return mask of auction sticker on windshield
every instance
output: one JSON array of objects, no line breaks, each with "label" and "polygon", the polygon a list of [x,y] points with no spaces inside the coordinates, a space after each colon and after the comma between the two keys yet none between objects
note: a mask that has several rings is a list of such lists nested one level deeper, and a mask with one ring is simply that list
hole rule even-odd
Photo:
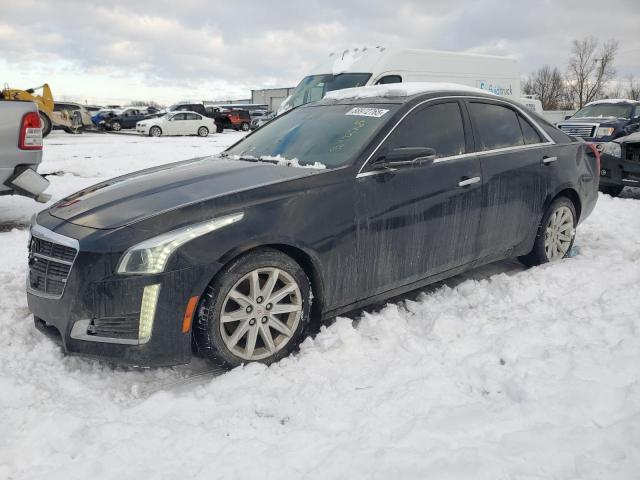
[{"label": "auction sticker on windshield", "polygon": [[373,108],[361,107],[355,107],[348,111],[345,115],[363,116],[370,117],[374,117],[378,118],[381,117],[389,111],[388,109]]}]

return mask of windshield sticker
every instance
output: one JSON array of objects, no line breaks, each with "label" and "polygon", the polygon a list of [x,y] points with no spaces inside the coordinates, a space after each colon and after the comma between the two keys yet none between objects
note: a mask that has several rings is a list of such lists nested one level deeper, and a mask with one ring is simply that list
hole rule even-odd
[{"label": "windshield sticker", "polygon": [[360,116],[372,117],[379,118],[386,114],[389,110],[388,109],[372,108],[359,107],[355,107],[348,111],[345,115]]}]

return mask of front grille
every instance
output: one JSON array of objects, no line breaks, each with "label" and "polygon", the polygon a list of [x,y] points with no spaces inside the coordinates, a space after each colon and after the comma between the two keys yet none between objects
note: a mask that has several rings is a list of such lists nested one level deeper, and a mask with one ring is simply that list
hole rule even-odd
[{"label": "front grille", "polygon": [[29,285],[32,290],[50,296],[58,298],[62,296],[72,265],[77,253],[75,248],[64,245],[40,238],[36,236],[32,236],[29,246]]},{"label": "front grille", "polygon": [[125,339],[138,339],[139,329],[139,316],[134,317],[116,317],[93,319],[87,328],[87,334],[105,337]]},{"label": "front grille", "polygon": [[625,143],[626,156],[626,160],[640,163],[640,143]]},{"label": "front grille", "polygon": [[569,135],[578,137],[587,138],[593,138],[595,134],[595,130],[598,126],[594,124],[560,124],[559,127],[563,132]]}]

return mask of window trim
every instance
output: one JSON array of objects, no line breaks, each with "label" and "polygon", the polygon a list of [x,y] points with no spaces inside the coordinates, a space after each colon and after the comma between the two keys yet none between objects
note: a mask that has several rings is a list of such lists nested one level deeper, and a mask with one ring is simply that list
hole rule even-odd
[{"label": "window trim", "polygon": [[435,159],[434,163],[449,161],[476,156],[480,156],[505,153],[512,151],[526,150],[543,146],[555,145],[556,143],[548,134],[545,130],[541,128],[537,122],[521,108],[504,100],[483,97],[458,95],[456,96],[448,96],[436,97],[419,102],[411,108],[402,116],[382,139],[372,152],[363,163],[356,174],[356,178],[359,178],[388,172],[391,170],[376,170],[363,172],[371,160],[379,151],[386,140],[395,130],[403,120],[417,108],[428,103],[440,100],[455,99],[460,99],[464,100],[469,99],[500,103],[514,109],[532,124],[547,141],[541,143],[533,144],[482,151],[467,153],[459,155]]}]

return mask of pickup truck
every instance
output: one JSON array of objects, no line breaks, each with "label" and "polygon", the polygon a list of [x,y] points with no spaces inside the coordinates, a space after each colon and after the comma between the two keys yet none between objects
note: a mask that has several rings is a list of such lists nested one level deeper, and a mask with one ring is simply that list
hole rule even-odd
[{"label": "pickup truck", "polygon": [[0,101],[0,195],[23,195],[33,198],[39,202],[46,202],[50,199],[50,195],[43,193],[49,185],[49,181],[37,173],[37,166],[41,163],[43,143],[42,136],[42,125],[37,106],[32,101]]},{"label": "pickup truck", "polygon": [[640,101],[624,99],[606,99],[589,103],[572,116],[568,117],[557,125],[564,133],[576,137],[580,137],[590,142],[610,142],[617,138],[629,135],[640,130]]}]

